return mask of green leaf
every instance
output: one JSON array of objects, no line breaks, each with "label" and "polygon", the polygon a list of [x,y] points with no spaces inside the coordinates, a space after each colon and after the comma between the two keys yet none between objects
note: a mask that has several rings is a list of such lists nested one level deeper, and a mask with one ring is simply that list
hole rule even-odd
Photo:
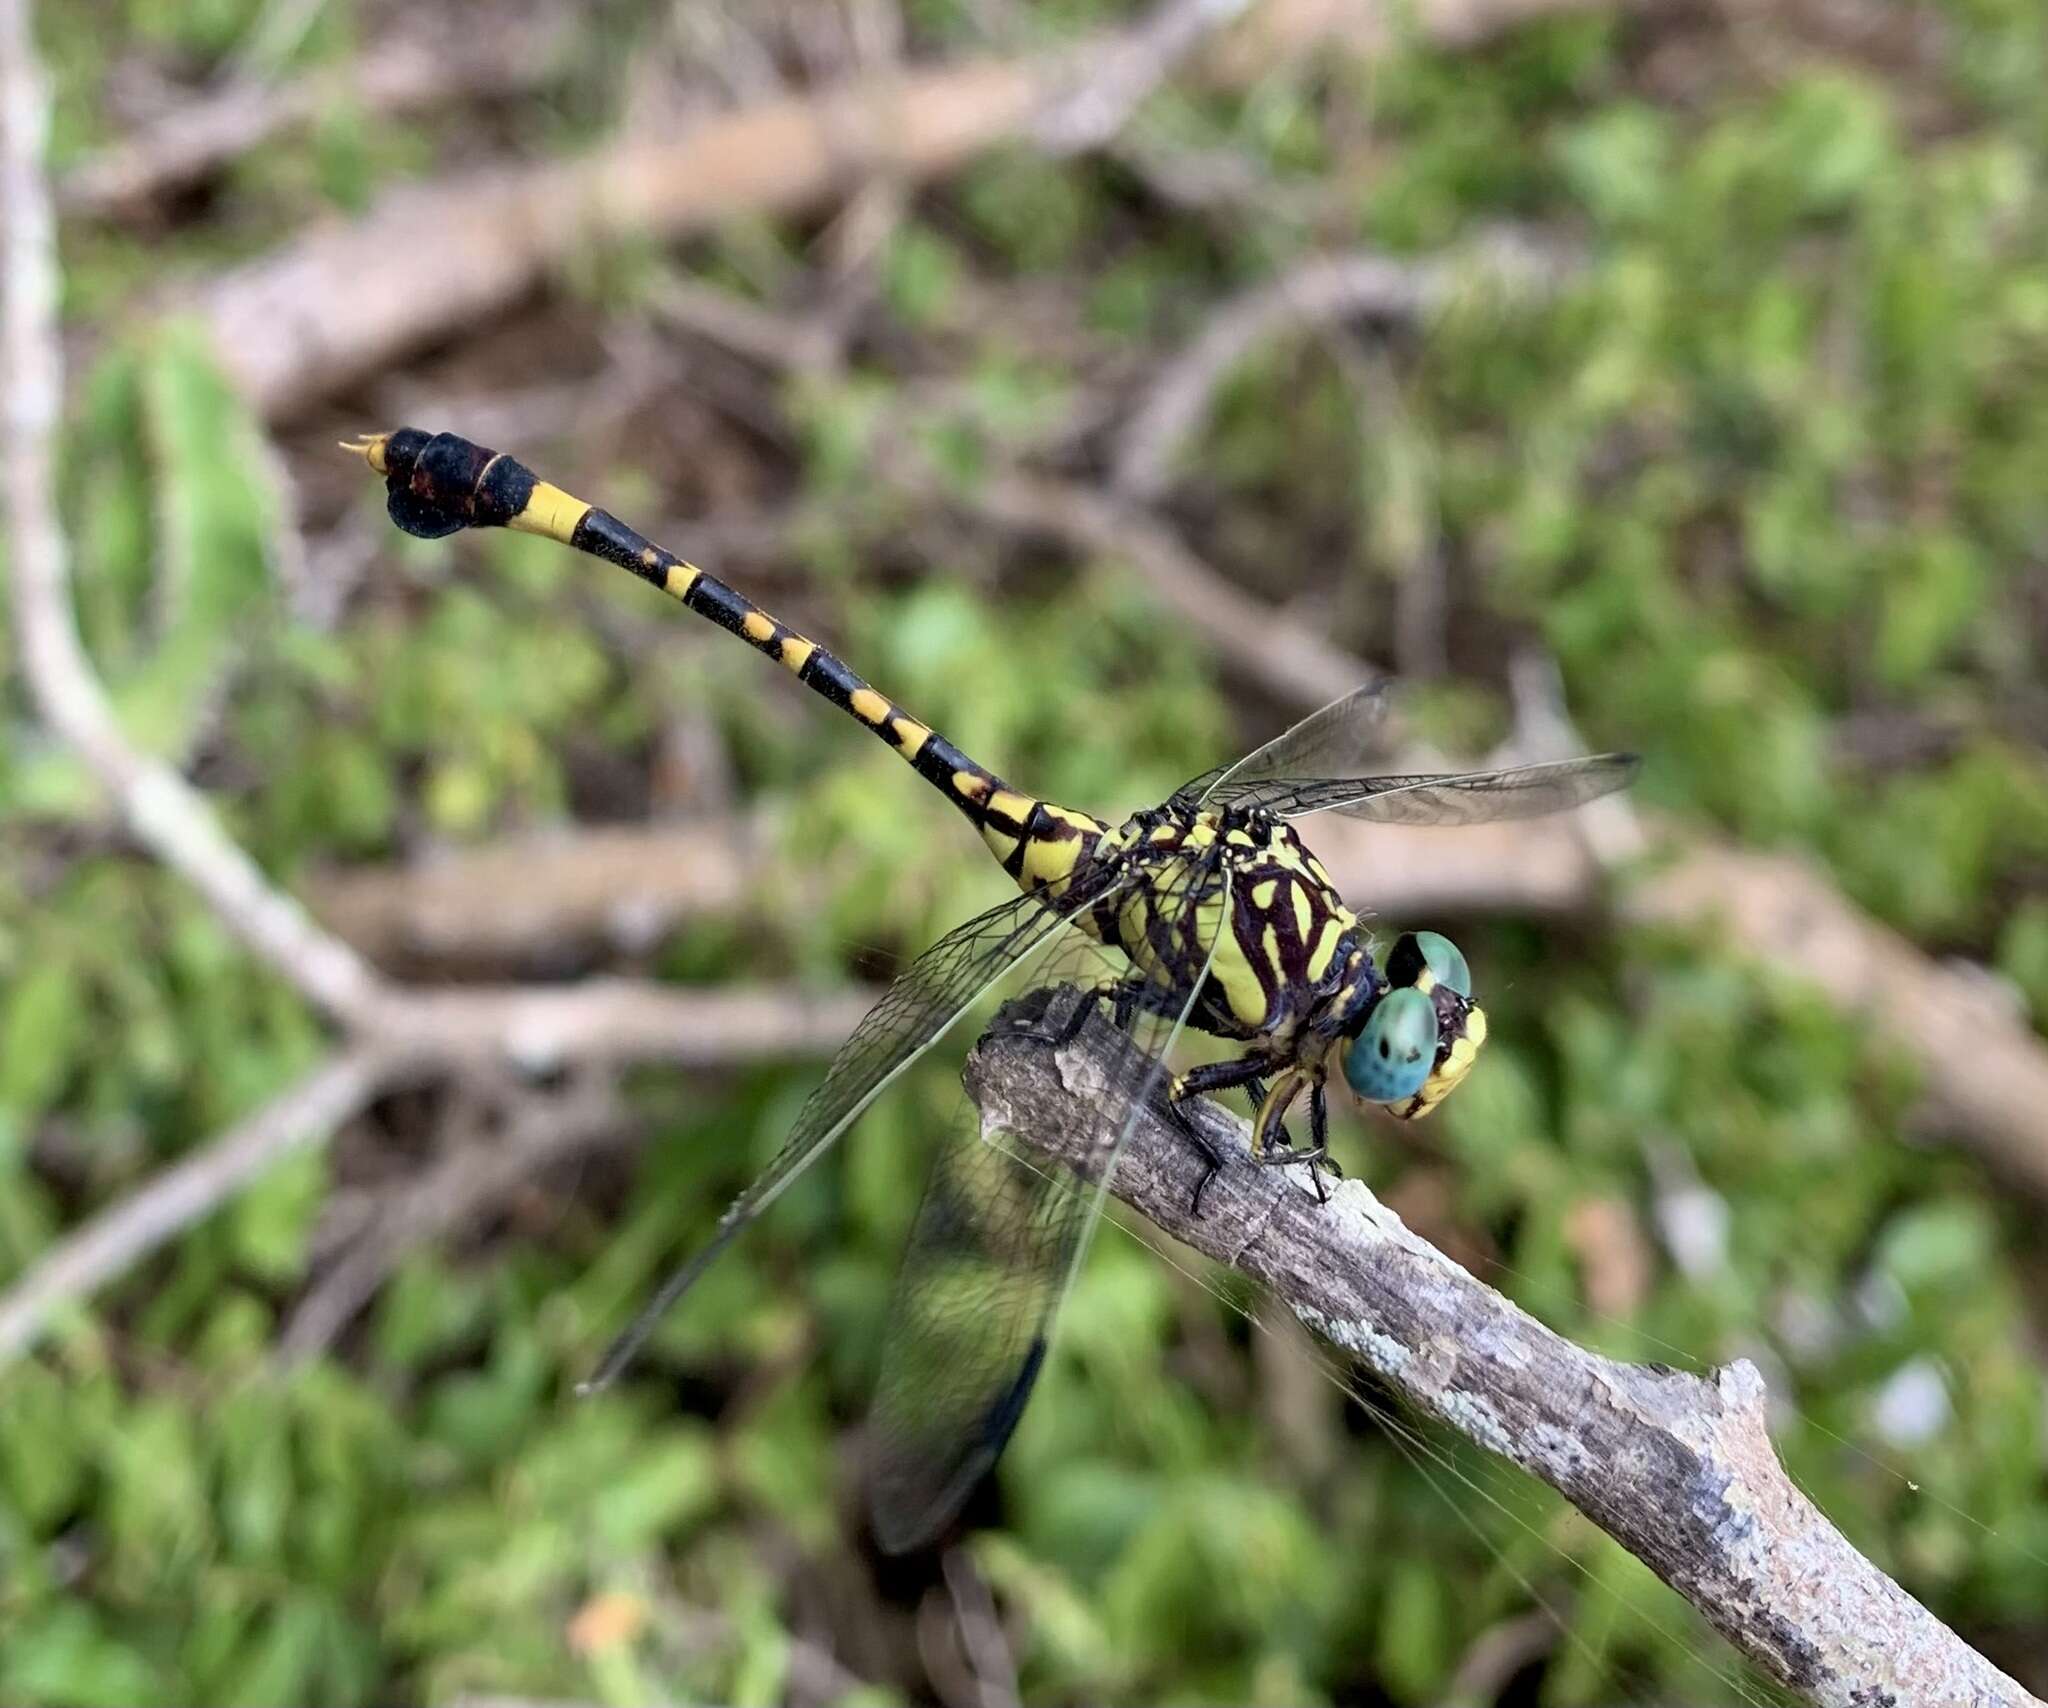
[{"label": "green leaf", "polygon": [[0,1104],[24,1118],[33,1118],[54,1102],[63,1088],[84,1042],[88,1017],[85,998],[77,972],[69,962],[52,952],[33,963],[0,998]]},{"label": "green leaf", "polygon": [[235,1200],[228,1214],[234,1260],[262,1279],[277,1281],[296,1279],[304,1270],[307,1244],[327,1194],[327,1165],[323,1149],[309,1146],[277,1165]]},{"label": "green leaf", "polygon": [[0,1648],[0,1697],[46,1708],[132,1708],[132,1704],[165,1700],[164,1682],[140,1654],[104,1629],[99,1614],[85,1602],[74,1598],[24,1616],[12,1616],[5,1646]]}]

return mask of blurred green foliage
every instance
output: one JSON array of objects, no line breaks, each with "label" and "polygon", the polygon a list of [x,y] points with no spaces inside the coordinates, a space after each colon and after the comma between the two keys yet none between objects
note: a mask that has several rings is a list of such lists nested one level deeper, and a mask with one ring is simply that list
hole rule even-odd
[{"label": "blurred green foliage", "polygon": [[[1288,195],[1215,221],[1153,205],[1120,163],[1000,155],[916,201],[878,258],[880,349],[920,353],[787,390],[787,481],[807,510],[786,564],[811,628],[963,745],[1045,793],[1109,811],[1148,800],[1274,725],[1115,563],[1014,562],[956,532],[906,554],[914,511],[871,478],[877,424],[901,425],[957,487],[1053,431],[1084,385],[1072,351],[1127,365],[1190,333],[1215,297],[1333,241],[1422,254],[1502,218],[1553,223],[1585,244],[1586,270],[1553,306],[1463,304],[1361,376],[1319,339],[1280,340],[1242,364],[1185,463],[1212,555],[1263,597],[1332,611],[1346,645],[1392,657],[1397,581],[1432,540],[1450,564],[1452,664],[1483,683],[1518,640],[1554,654],[1588,740],[1647,750],[1643,800],[1747,845],[1806,849],[1854,898],[1932,952],[1979,958],[2048,1009],[2048,768],[2042,742],[2048,519],[2048,26],[2028,0],[1948,0],[1938,65],[1741,64],[1680,102],[1645,78],[1646,30],[1593,15],[1534,26],[1488,52],[1300,68],[1240,96],[1163,94],[1144,120],[1171,147],[1235,150]],[[924,1155],[959,1109],[955,1052],[939,1051],[665,1323],[641,1377],[598,1402],[568,1398],[601,1338],[772,1151],[816,1065],[642,1085],[653,1137],[622,1177],[550,1178],[551,1218],[411,1256],[335,1352],[280,1372],[273,1338],[312,1273],[336,1160],[304,1156],[68,1318],[45,1352],[0,1374],[0,1699],[51,1704],[433,1701],[490,1691],[606,1701],[779,1701],[830,1603],[886,1680],[846,1701],[923,1697],[911,1620],[934,1569],[880,1572],[852,1547],[853,1434]],[[1449,1182],[1443,1221],[1499,1263],[1494,1278],[1562,1332],[1620,1355],[1688,1363],[1757,1356],[1788,1403],[1778,1438],[1798,1479],[1848,1532],[1943,1615],[2048,1667],[2048,1518],[2034,1217],[1926,1131],[1910,1073],[1803,985],[1798,961],[1742,963],[1711,939],[1448,921],[1489,988],[1494,1044],[1419,1156],[1351,1134],[1346,1159],[1382,1189]],[[789,928],[693,926],[653,957],[665,977],[842,980],[925,942],[1001,884],[899,766],[725,641],[532,540],[417,548],[392,536],[337,626],[304,621],[273,544],[290,505],[261,439],[186,333],[98,324],[156,272],[123,238],[92,233],[73,250],[72,305],[100,331],[64,459],[83,632],[136,742],[190,769],[273,874],[495,837],[573,816],[580,768],[640,768],[676,706],[706,717],[823,892]],[[1344,1405],[1337,1379],[1280,1407],[1242,1290],[1114,1236],[1100,1242],[972,1549],[1015,1637],[1026,1700],[1436,1701],[1480,1633],[1540,1602],[1559,1622],[1542,1701],[1731,1700],[1730,1657],[1613,1545],[1455,1440]],[[321,1029],[182,887],[133,853],[9,686],[0,761],[0,1274],[287,1084],[318,1056]],[[201,262],[434,161],[451,123],[362,129],[343,118],[249,162],[178,245]],[[118,31],[45,8],[67,158],[90,139],[111,54],[209,64],[243,38],[255,5],[125,0]],[[1673,1156],[1726,1208],[1725,1256],[1694,1273],[1666,1260],[1624,1320],[1590,1305],[1577,1217],[1617,1200],[1643,1220]],[[629,515],[679,484],[623,427],[614,444],[520,448]],[[791,234],[752,226],[691,254],[691,268],[745,288],[803,265]],[[1879,1429],[1886,1394],[1924,1368],[1946,1403],[1903,1445]],[[1062,354],[990,306],[1007,289],[1067,303]],[[928,0],[904,8],[919,45],[973,46],[973,8]],[[620,314],[668,262],[647,255],[586,292]],[[300,52],[311,63],[354,50],[351,9],[331,6]],[[1080,0],[1032,20],[1046,40],[1100,21]],[[941,400],[912,383],[921,362],[966,378]]]}]

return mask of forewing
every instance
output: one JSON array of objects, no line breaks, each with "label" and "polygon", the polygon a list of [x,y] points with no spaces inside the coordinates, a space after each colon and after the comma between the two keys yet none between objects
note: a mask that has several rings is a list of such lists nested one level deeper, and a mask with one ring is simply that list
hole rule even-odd
[{"label": "forewing", "polygon": [[792,1181],[853,1123],[883,1089],[937,1041],[999,978],[1028,962],[1068,928],[1066,920],[1089,902],[1072,895],[1056,909],[1032,895],[1019,895],[958,926],[913,961],[841,1046],[827,1075],[806,1100],[780,1152],[725,1212],[707,1243],[668,1278],[627,1329],[612,1344],[586,1389],[602,1388],[616,1378],[657,1323],[725,1249]]},{"label": "forewing", "polygon": [[1357,777],[1385,757],[1384,740],[1395,698],[1391,685],[1384,681],[1359,688],[1311,714],[1274,739],[1231,765],[1207,772],[1185,784],[1176,794],[1197,804],[1220,804],[1224,792],[1276,779]]},{"label": "forewing", "polygon": [[[941,1533],[1000,1454],[1020,1416],[1049,1349],[1058,1309],[1086,1253],[1118,1155],[1161,1078],[1203,981],[1172,1012],[1151,1022],[1151,1037],[1126,1039],[1095,1108],[1094,1133],[1081,1154],[1094,1159],[1083,1180],[1004,1135],[979,1132],[970,1121],[943,1146],[928,1184],[898,1279],[871,1418],[870,1499],[876,1539],[891,1553],[915,1548]],[[1218,924],[1228,919],[1228,874],[1225,870]],[[1220,931],[1207,947],[1204,978],[1213,963]]]},{"label": "forewing", "polygon": [[1242,786],[1224,783],[1210,797],[1211,806],[1260,807],[1280,817],[1294,819],[1326,811],[1375,823],[1455,826],[1532,817],[1577,807],[1628,785],[1640,763],[1633,754],[1611,753],[1510,768],[1457,773],[1348,778],[1281,779]]}]

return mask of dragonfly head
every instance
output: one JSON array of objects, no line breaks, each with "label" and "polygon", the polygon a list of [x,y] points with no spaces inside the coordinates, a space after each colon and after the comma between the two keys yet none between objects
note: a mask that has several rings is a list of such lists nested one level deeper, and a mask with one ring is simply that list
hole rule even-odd
[{"label": "dragonfly head", "polygon": [[1397,1118],[1413,1120],[1427,1114],[1464,1079],[1486,1037],[1486,1016],[1472,998],[1470,969],[1463,955],[1450,940],[1435,932],[1403,933],[1387,957],[1385,989],[1364,1013],[1362,1025],[1343,1055],[1345,1080],[1361,1098],[1382,1104]]}]

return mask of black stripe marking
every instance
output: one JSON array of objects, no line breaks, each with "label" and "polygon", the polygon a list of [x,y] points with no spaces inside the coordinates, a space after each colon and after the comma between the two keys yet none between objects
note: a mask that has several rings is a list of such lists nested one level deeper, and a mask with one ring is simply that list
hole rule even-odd
[{"label": "black stripe marking", "polygon": [[626,569],[657,587],[665,586],[668,569],[679,561],[607,511],[593,507],[584,512],[569,542],[574,548]]},{"label": "black stripe marking", "polygon": [[813,652],[799,678],[834,705],[849,710],[853,693],[868,685],[837,657],[821,646]]},{"label": "black stripe marking", "polygon": [[[689,574],[680,601],[779,662],[796,641],[811,646],[797,677],[831,703],[852,713],[856,694],[873,693],[881,709],[873,720],[853,714],[885,739],[979,827],[992,819],[984,802],[1007,785],[934,731],[908,754],[908,726],[928,727],[878,692],[829,651],[800,636],[725,583],[673,556],[604,509],[584,509],[568,544],[667,591],[678,568]],[[523,463],[454,434],[429,435],[415,428],[400,428],[374,442],[386,476],[390,517],[406,532],[432,539],[471,526],[504,526],[527,512],[539,480]],[[1047,821],[1043,840],[1065,839],[1075,828]],[[766,631],[759,640],[746,632],[749,618]],[[1019,853],[1027,831],[1018,825]],[[1006,814],[996,824],[1012,825]]]}]

